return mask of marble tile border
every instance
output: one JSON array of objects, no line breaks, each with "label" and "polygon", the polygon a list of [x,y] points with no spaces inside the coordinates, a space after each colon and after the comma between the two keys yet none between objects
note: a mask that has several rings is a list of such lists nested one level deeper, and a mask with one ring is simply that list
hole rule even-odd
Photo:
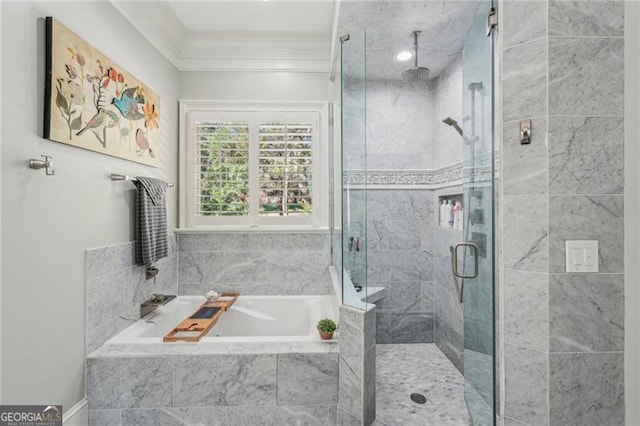
[{"label": "marble tile border", "polygon": [[354,170],[345,172],[343,179],[343,184],[357,188],[366,184],[366,189],[398,189],[402,188],[409,189],[434,189],[446,186],[461,184],[463,175],[462,161],[437,169],[411,170]]}]

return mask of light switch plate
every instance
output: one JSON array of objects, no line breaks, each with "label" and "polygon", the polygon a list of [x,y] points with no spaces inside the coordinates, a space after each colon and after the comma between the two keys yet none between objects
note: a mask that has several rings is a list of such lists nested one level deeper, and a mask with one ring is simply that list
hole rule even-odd
[{"label": "light switch plate", "polygon": [[566,266],[566,272],[571,273],[591,273],[599,271],[599,265],[598,240],[565,240]]}]

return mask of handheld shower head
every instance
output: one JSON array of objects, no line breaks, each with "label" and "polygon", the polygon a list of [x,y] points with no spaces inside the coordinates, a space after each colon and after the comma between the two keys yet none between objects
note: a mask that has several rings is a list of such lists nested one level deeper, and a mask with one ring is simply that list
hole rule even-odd
[{"label": "handheld shower head", "polygon": [[450,117],[447,117],[441,121],[448,126],[452,126],[460,135],[460,136],[464,138],[463,131],[458,124],[458,122]]}]

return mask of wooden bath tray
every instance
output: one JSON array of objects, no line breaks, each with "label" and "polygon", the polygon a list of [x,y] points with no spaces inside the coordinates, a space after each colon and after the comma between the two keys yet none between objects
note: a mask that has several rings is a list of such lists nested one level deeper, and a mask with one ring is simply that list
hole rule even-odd
[{"label": "wooden bath tray", "polygon": [[222,293],[221,297],[227,300],[217,300],[211,303],[206,302],[199,307],[197,311],[184,320],[169,333],[163,337],[163,342],[176,342],[180,341],[187,342],[197,342],[210,331],[210,330],[217,322],[223,313],[227,311],[235,302],[240,295],[236,293]]}]

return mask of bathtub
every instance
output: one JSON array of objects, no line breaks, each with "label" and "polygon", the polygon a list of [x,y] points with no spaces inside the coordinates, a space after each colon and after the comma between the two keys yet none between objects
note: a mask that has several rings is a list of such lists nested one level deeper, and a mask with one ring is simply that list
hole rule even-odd
[{"label": "bathtub", "polygon": [[[261,296],[241,295],[232,307],[224,313],[207,335],[197,343],[250,342],[321,342],[315,324],[322,318],[338,319],[338,308],[335,296],[314,295],[278,296]],[[126,345],[149,344],[179,345],[183,344],[194,345],[194,343],[174,342],[163,343],[161,339],[183,320],[193,314],[205,300],[203,296],[179,296],[108,340],[104,345]]]}]

